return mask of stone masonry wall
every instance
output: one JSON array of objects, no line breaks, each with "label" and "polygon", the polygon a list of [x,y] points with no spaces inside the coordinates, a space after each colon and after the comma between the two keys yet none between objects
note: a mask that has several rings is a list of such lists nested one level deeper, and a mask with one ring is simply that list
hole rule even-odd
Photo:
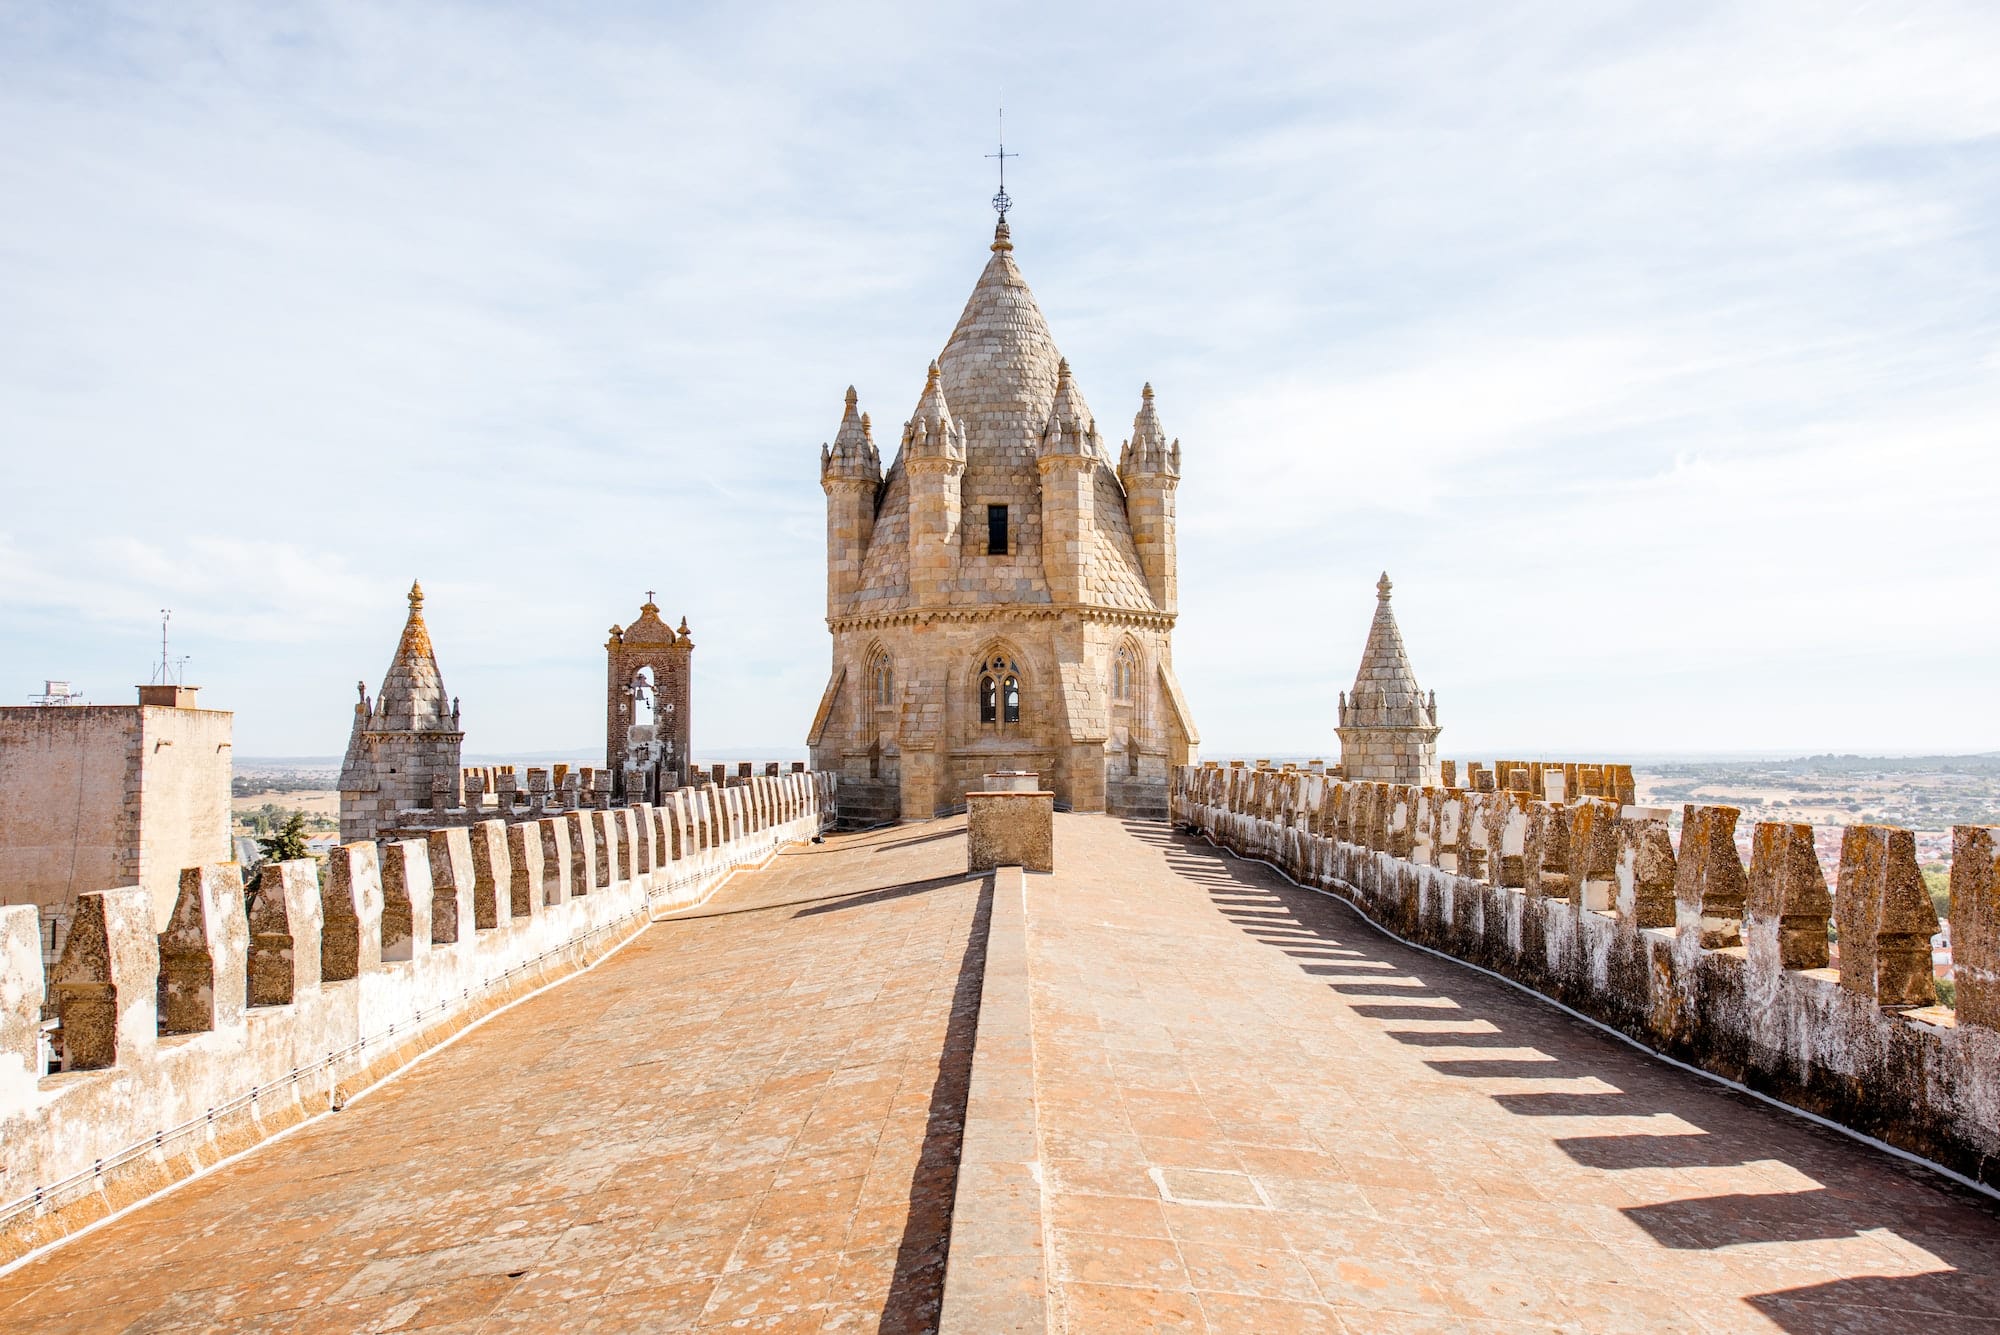
[{"label": "stone masonry wall", "polygon": [[[1662,1052],[1920,1155],[1974,1180],[2000,1187],[2000,866],[1994,826],[1956,826],[1950,888],[1958,986],[1957,1011],[1937,1006],[1928,943],[1938,924],[1906,829],[1848,826],[1836,888],[1829,893],[1805,824],[1758,823],[1747,870],[1735,849],[1735,807],[1687,806],[1677,848],[1663,811],[1590,796],[1554,803],[1517,791],[1341,781],[1302,770],[1204,766],[1175,772],[1173,818],[1244,855],[1269,860],[1302,884],[1338,891],[1398,935],[1513,978]],[[1838,927],[1839,967],[1830,967],[1828,921]]]},{"label": "stone masonry wall", "polygon": [[[663,804],[433,830],[425,838],[343,844],[317,870],[310,859],[268,866],[248,896],[234,863],[186,869],[167,927],[156,932],[149,895],[135,887],[82,894],[61,961],[44,975],[32,906],[0,908],[0,1265],[346,1099],[506,1002],[596,959],[645,925],[651,912],[701,901],[733,867],[753,862],[830,824],[832,775],[796,773],[673,792]],[[42,1075],[40,1018],[46,991],[59,1013],[63,1072]]]},{"label": "stone masonry wall", "polygon": [[41,910],[43,951],[51,964],[66,931],[77,892],[113,885],[139,885],[151,895],[157,926],[163,928],[178,894],[179,871],[187,865],[229,858],[233,715],[227,711],[135,705],[0,708],[0,904],[34,904]]}]

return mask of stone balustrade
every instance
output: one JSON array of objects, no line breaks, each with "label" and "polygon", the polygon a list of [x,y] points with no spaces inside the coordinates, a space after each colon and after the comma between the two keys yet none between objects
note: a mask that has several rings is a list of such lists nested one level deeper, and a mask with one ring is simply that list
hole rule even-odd
[{"label": "stone balustrade", "polygon": [[[761,860],[782,844],[815,836],[832,823],[833,776],[797,772],[672,791],[662,804],[571,812],[530,822],[486,821],[411,838],[340,845],[317,869],[311,859],[266,866],[248,894],[235,864],[187,869],[168,928],[155,935],[150,894],[136,887],[80,894],[63,956],[45,981],[34,906],[0,906],[0,1264],[350,1097],[510,1000],[592,962],[644,927],[653,913],[701,901],[732,868]],[[44,1076],[40,1049],[45,998],[58,1015],[62,1071]]]},{"label": "stone balustrade", "polygon": [[1171,791],[1172,818],[1240,854],[1269,861],[1303,885],[1335,891],[1398,935],[1519,981],[1662,1052],[1910,1151],[1977,1181],[2000,1186],[2000,826],[1955,826],[1949,885],[1957,1008],[1938,1006],[1929,945],[1939,926],[1907,829],[1865,824],[1846,828],[1836,886],[1830,893],[1805,824],[1758,823],[1747,870],[1737,848],[1735,807],[1688,805],[1676,848],[1665,811],[1612,800],[1600,775],[1567,803],[1537,799],[1525,783],[1513,789],[1350,782],[1305,769],[1206,765],[1177,769]]}]

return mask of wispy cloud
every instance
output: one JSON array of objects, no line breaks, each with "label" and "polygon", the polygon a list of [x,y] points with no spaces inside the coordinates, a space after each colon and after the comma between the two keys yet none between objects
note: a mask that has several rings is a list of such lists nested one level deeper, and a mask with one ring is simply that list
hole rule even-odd
[{"label": "wispy cloud", "polygon": [[411,576],[423,577],[446,674],[484,752],[590,743],[600,727],[601,640],[651,586],[696,626],[700,733],[709,744],[796,744],[819,692],[826,654],[817,453],[851,381],[882,425],[904,413],[984,258],[992,104],[1008,100],[1019,256],[1102,421],[1122,425],[1147,378],[1187,452],[1178,665],[1213,744],[1331,749],[1331,700],[1358,656],[1377,568],[1391,567],[1420,674],[1441,693],[1449,745],[2000,746],[1990,595],[1993,426],[2000,414],[2000,14],[1987,5],[1548,4],[1154,7],[1143,20],[1031,5],[994,13],[901,6],[62,5],[0,12],[0,244],[1,656],[23,673],[124,678],[151,653],[153,607],[170,604],[248,752],[337,750],[354,678],[381,672]]}]

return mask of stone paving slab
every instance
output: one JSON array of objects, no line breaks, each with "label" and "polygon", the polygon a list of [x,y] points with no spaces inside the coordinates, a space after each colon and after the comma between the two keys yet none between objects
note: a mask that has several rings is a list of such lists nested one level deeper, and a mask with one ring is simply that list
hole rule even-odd
[{"label": "stone paving slab", "polygon": [[0,1279],[0,1328],[8,1331],[329,1330],[409,1331],[924,1330],[936,1321],[984,944],[985,879],[965,877],[963,835],[934,827],[907,827],[786,851],[761,873],[741,875],[696,916],[657,924],[601,966],[499,1016],[376,1093]]},{"label": "stone paving slab", "polygon": [[1158,826],[1071,815],[1058,819],[1057,874],[1029,880],[1028,940],[1042,1168],[1052,1233],[1051,1328],[1073,1331],[1800,1331],[1936,1329],[2000,1331],[2000,1216],[1983,1199],[1939,1186],[1943,1180],[1654,1060],[1499,983],[1384,938],[1346,906]]}]

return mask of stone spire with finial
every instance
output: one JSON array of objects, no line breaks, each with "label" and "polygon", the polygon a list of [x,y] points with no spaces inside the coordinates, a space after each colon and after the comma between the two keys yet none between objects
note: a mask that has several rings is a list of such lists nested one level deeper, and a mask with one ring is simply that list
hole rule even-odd
[{"label": "stone spire with finial", "polygon": [[451,727],[451,711],[423,613],[425,597],[420,583],[414,581],[407,596],[408,610],[405,626],[375,702],[372,730],[416,730]]},{"label": "stone spire with finial", "polygon": [[1180,472],[1180,447],[1177,439],[1169,442],[1156,409],[1153,389],[1149,381],[1142,387],[1142,402],[1134,420],[1132,436],[1121,448],[1119,472],[1129,491],[1133,477],[1160,473],[1177,479]]},{"label": "stone spire with finial", "polygon": [[872,439],[872,432],[867,415],[859,411],[857,390],[850,385],[846,392],[842,419],[831,445],[822,447],[822,481],[840,478],[879,483],[881,472],[879,453]]},{"label": "stone spire with finial", "polygon": [[413,582],[407,595],[407,618],[377,698],[368,702],[364,688],[339,779],[341,839],[346,842],[376,838],[381,831],[408,823],[401,813],[459,802],[461,732],[458,704],[445,691],[424,614],[425,595],[420,583]]},{"label": "stone spire with finial", "polygon": [[1095,456],[1101,454],[1101,443],[1091,412],[1076,383],[1067,358],[1059,360],[1055,393],[1038,452],[1039,457],[1062,455]]},{"label": "stone spire with finial", "polygon": [[905,425],[902,442],[904,458],[909,461],[936,459],[962,463],[965,458],[965,430],[954,421],[943,387],[940,365],[934,360],[929,364],[925,385],[913,415]]},{"label": "stone spire with finial", "polygon": [[1377,605],[1353,688],[1342,696],[1339,732],[1342,745],[1343,771],[1347,778],[1418,784],[1436,782],[1435,740],[1440,732],[1434,695],[1427,696],[1418,683],[1392,608],[1392,582],[1385,570],[1376,583]]}]

